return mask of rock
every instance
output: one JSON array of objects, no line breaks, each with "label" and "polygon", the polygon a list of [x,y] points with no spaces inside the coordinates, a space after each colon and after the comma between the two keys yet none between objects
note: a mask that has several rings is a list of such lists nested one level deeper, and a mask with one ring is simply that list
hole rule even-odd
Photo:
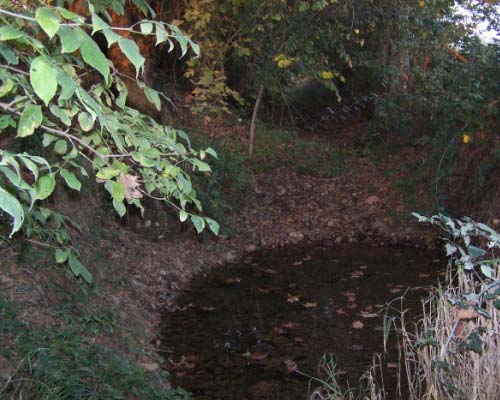
[{"label": "rock", "polygon": [[500,223],[500,219],[494,218],[496,219],[492,219],[494,220],[492,221],[494,225],[499,225]]},{"label": "rock", "polygon": [[146,220],[144,223],[144,228],[150,228],[152,224],[151,220]]},{"label": "rock", "polygon": [[380,200],[378,196],[374,195],[370,196],[369,196],[365,201],[366,204],[371,205],[378,203]]},{"label": "rock", "polygon": [[343,240],[344,239],[340,236],[336,238],[335,241],[336,244],[340,244]]},{"label": "rock", "polygon": [[335,226],[336,225],[336,221],[334,220],[329,220],[327,224],[328,227],[331,228]]}]

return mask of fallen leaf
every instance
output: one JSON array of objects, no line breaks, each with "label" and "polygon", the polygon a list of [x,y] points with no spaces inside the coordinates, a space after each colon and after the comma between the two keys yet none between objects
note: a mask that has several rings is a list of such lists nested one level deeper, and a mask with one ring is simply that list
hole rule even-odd
[{"label": "fallen leaf", "polygon": [[298,366],[297,363],[289,359],[285,360],[284,359],[284,363],[286,367],[286,369],[288,373],[292,373],[296,371]]},{"label": "fallen leaf", "polygon": [[205,307],[201,307],[200,306],[201,310],[209,312],[215,311],[218,308],[214,307],[207,306]]},{"label": "fallen leaf", "polygon": [[371,205],[378,203],[380,200],[378,196],[374,195],[370,196],[369,196],[365,201],[366,204]]},{"label": "fallen leaf", "polygon": [[291,295],[289,292],[287,295],[287,302],[292,303],[298,302],[299,301],[299,297],[294,295]]},{"label": "fallen leaf", "polygon": [[430,274],[426,273],[420,273],[418,276],[418,278],[429,278],[430,276]]},{"label": "fallen leaf", "polygon": [[301,261],[297,261],[293,263],[294,266],[298,266],[302,265],[303,262]]},{"label": "fallen leaf", "polygon": [[272,274],[273,275],[277,273],[277,271],[273,269],[272,269],[269,268],[264,270],[262,271],[268,274]]},{"label": "fallen leaf", "polygon": [[362,322],[358,320],[357,320],[352,323],[352,327],[356,329],[362,329],[364,326],[363,322]]},{"label": "fallen leaf", "polygon": [[347,313],[341,308],[337,309],[334,311],[339,315],[344,315]]},{"label": "fallen leaf", "polygon": [[239,277],[231,277],[224,280],[226,281],[223,281],[227,284],[237,284],[241,282],[241,281]]},{"label": "fallen leaf", "polygon": [[358,308],[358,304],[354,302],[352,303],[351,303],[346,307],[352,309]]},{"label": "fallen leaf", "polygon": [[300,324],[292,322],[288,322],[283,324],[282,323],[282,327],[286,329],[295,329],[299,327],[300,325]]},{"label": "fallen leaf", "polygon": [[317,307],[317,303],[315,302],[307,302],[302,305],[306,308],[312,308]]},{"label": "fallen leaf", "polygon": [[353,271],[350,276],[352,280],[353,279],[360,278],[364,276],[364,273],[361,271]]},{"label": "fallen leaf", "polygon": [[395,363],[393,363],[389,362],[388,364],[387,362],[387,368],[391,368],[393,369],[398,367],[399,366]]},{"label": "fallen leaf", "polygon": [[477,311],[473,308],[468,308],[466,309],[460,309],[457,314],[456,316],[456,320],[466,320],[473,319],[479,317],[479,315]]},{"label": "fallen leaf", "polygon": [[261,293],[262,293],[266,294],[270,292],[270,290],[268,289],[261,288],[257,288],[256,290]]},{"label": "fallen leaf", "polygon": [[268,353],[255,352],[250,354],[250,359],[254,360],[255,361],[261,361],[267,358],[268,354]]}]

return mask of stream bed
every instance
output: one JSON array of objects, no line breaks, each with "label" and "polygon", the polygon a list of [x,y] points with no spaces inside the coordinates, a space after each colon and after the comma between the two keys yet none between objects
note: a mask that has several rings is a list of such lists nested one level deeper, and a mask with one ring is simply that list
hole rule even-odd
[{"label": "stream bed", "polygon": [[[195,278],[190,288],[179,296],[177,310],[165,313],[162,325],[162,348],[166,369],[170,371],[172,385],[184,387],[197,400],[249,399],[306,399],[318,382],[311,382],[307,376],[322,377],[322,372],[318,366],[324,354],[333,354],[342,385],[358,386],[358,380],[371,364],[373,353],[383,353],[382,324],[385,304],[406,292],[404,306],[419,310],[419,298],[425,295],[425,286],[436,283],[439,271],[446,264],[439,256],[412,249],[367,247],[363,248],[326,248],[318,246],[257,253],[236,264],[221,268]],[[396,370],[394,361],[389,357],[384,360],[386,372],[384,378],[389,399],[395,394]],[[406,291],[410,287],[420,288]]]}]

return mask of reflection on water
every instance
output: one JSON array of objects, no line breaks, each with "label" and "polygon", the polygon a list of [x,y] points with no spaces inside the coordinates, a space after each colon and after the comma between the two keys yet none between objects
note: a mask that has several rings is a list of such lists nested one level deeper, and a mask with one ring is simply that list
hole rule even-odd
[{"label": "reflection on water", "polygon": [[[192,393],[195,399],[307,399],[309,379],[294,371],[295,367],[304,374],[318,376],[317,366],[324,352],[333,354],[339,367],[341,382],[356,386],[359,378],[370,364],[373,353],[382,353],[382,308],[388,301],[403,294],[407,287],[422,286],[436,282],[438,268],[444,264],[435,257],[414,249],[371,248],[329,249],[319,248],[295,249],[273,253],[258,254],[237,265],[227,266],[195,280],[190,291],[179,297],[179,310],[165,314],[162,331],[167,369],[171,371],[173,384],[183,387]],[[420,289],[409,291],[406,306],[416,302],[424,292]],[[387,387],[393,391],[395,369],[389,370]]]}]

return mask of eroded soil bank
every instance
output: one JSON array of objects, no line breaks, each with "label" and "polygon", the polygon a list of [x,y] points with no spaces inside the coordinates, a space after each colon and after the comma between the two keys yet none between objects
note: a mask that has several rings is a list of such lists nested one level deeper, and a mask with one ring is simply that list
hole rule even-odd
[{"label": "eroded soil bank", "polygon": [[[319,367],[324,354],[333,356],[343,386],[357,387],[361,376],[370,367],[374,353],[383,353],[383,319],[388,301],[404,295],[404,308],[418,310],[419,300],[426,292],[426,285],[436,283],[442,260],[435,254],[408,249],[362,246],[343,248],[326,248],[317,244],[284,250],[260,252],[239,262],[196,277],[189,290],[179,295],[177,308],[163,316],[161,353],[167,361],[164,366],[172,373],[172,382],[191,392],[196,399],[280,399],[295,400],[303,399],[320,383],[309,378],[326,379],[325,370]],[[396,352],[390,347],[391,352],[383,360],[384,382],[388,398],[395,398],[397,382],[396,375],[397,359]],[[402,307],[401,301],[393,300],[391,315]]]}]

